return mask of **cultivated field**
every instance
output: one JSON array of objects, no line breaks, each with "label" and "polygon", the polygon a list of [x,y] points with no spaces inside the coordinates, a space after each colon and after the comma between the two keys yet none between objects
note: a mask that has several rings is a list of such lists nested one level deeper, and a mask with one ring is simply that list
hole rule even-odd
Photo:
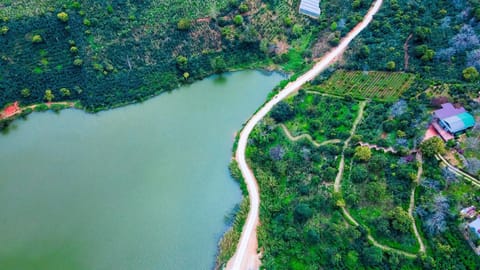
[{"label": "cultivated field", "polygon": [[408,89],[414,79],[414,75],[406,73],[396,72],[383,72],[375,71],[371,72],[353,71],[345,71],[341,70],[336,72],[326,81],[320,85],[311,87],[313,90],[336,95],[350,95],[355,98],[365,99],[368,98],[384,101],[395,101],[404,91]]}]

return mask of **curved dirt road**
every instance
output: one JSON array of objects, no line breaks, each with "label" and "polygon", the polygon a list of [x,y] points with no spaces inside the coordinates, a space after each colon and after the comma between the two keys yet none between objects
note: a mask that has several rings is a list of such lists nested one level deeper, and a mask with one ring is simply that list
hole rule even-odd
[{"label": "curved dirt road", "polygon": [[249,195],[250,203],[250,208],[235,255],[229,261],[227,265],[227,269],[237,270],[243,270],[258,269],[260,264],[260,259],[257,250],[257,244],[256,229],[259,222],[259,194],[257,182],[253,173],[246,162],[245,153],[249,135],[257,124],[277,103],[296,91],[307,82],[312,80],[328,67],[331,64],[343,53],[353,39],[363,30],[367,27],[382,5],[383,0],[376,0],[362,21],[345,37],[341,40],[340,44],[325,55],[320,60],[313,68],[301,76],[295,81],[290,83],[273,98],[260,109],[247,123],[241,132],[239,138],[238,145],[235,157],[246,183]]}]

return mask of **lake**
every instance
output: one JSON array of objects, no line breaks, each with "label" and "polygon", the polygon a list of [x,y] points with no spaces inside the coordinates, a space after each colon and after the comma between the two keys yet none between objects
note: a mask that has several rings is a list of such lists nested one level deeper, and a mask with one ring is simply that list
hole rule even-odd
[{"label": "lake", "polygon": [[212,77],[142,103],[94,114],[88,114],[78,110],[66,110],[57,114],[50,112],[30,114],[27,120],[16,120],[7,134],[0,135],[0,269],[16,270],[45,269],[51,270],[142,269],[211,269],[214,265],[218,241],[226,229],[225,217],[241,199],[240,188],[229,176],[228,169],[235,133],[264,101],[271,90],[284,77],[278,73],[268,74],[258,71],[242,71]]}]

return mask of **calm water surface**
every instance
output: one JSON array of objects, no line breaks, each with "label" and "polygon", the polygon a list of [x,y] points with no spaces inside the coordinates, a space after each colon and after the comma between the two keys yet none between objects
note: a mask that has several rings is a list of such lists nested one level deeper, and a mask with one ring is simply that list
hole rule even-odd
[{"label": "calm water surface", "polygon": [[8,134],[0,136],[0,269],[25,270],[166,269],[211,269],[214,263],[217,243],[225,228],[224,217],[240,200],[241,196],[238,186],[229,176],[227,169],[235,132],[248,117],[263,103],[268,93],[282,78],[279,74],[266,75],[257,71],[244,71],[209,78],[171,93],[162,95],[143,103],[92,115],[76,110],[67,110],[60,113],[34,113],[25,121],[16,121]]}]

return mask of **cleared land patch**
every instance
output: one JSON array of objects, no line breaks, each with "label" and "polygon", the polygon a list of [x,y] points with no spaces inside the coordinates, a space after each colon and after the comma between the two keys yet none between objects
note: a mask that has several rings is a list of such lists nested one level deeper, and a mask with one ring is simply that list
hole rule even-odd
[{"label": "cleared land patch", "polygon": [[332,74],[329,79],[319,85],[315,85],[311,86],[310,90],[336,95],[349,95],[355,98],[362,99],[372,99],[380,101],[396,101],[404,91],[408,89],[413,82],[415,78],[413,74],[397,72],[388,72],[372,71],[368,72],[358,71],[347,71],[341,70]]}]

